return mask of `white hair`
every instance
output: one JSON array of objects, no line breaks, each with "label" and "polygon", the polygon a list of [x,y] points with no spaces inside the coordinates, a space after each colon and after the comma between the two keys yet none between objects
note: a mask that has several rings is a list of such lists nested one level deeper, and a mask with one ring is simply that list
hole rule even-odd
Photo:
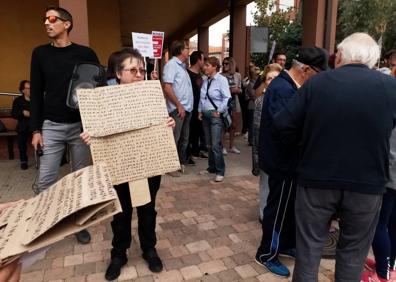
[{"label": "white hair", "polygon": [[354,33],[347,37],[337,46],[338,50],[341,54],[341,64],[343,65],[351,63],[360,63],[366,65],[372,69],[377,62],[380,56],[380,50],[379,46],[376,42],[372,37],[365,33]]}]

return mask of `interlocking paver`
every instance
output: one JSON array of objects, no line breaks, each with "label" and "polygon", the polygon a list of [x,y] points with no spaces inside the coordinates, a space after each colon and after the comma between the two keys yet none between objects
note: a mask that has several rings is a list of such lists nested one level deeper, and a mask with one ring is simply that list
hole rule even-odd
[{"label": "interlocking paver", "polygon": [[[133,243],[128,253],[128,263],[123,268],[119,281],[147,282],[158,281],[180,281],[215,282],[246,281],[284,282],[292,280],[273,276],[268,270],[254,262],[254,257],[262,235],[261,226],[258,221],[258,178],[251,175],[251,148],[244,144],[237,137],[237,145],[242,151],[241,155],[230,154],[225,157],[227,174],[224,182],[216,184],[209,183],[210,177],[200,176],[197,172],[207,168],[207,160],[197,159],[197,167],[186,167],[186,173],[180,178],[163,177],[157,200],[157,251],[166,266],[162,274],[153,274],[148,268],[146,262],[142,259],[137,230],[136,213],[133,217],[132,226]],[[110,261],[111,241],[113,237],[109,219],[98,225],[89,228],[92,238],[92,243],[85,245],[78,244],[74,236],[70,236],[52,246],[43,259],[37,262],[23,273],[21,282],[47,282],[53,280],[64,280],[65,282],[104,281],[104,273]],[[20,171],[18,161],[0,161],[0,202],[33,196],[31,188],[37,170]],[[319,282],[334,281],[334,260],[322,260],[320,268]],[[281,258],[283,262],[293,271],[294,260]],[[67,173],[67,166],[63,166],[62,174]]]}]

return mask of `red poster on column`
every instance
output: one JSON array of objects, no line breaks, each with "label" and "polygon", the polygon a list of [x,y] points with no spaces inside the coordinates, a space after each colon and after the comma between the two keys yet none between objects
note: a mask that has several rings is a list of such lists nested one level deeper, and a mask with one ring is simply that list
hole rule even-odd
[{"label": "red poster on column", "polygon": [[162,58],[162,54],[164,38],[164,32],[156,31],[152,31],[152,37],[154,56],[153,58],[157,59],[161,59]]}]

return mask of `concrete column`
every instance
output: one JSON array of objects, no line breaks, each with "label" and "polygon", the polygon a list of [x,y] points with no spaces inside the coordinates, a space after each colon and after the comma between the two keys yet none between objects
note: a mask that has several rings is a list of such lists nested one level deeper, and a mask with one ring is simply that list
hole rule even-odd
[{"label": "concrete column", "polygon": [[302,20],[303,28],[303,39],[302,46],[311,46],[324,47],[325,20],[326,12],[326,0],[303,0],[303,16]]},{"label": "concrete column", "polygon": [[235,1],[231,0],[230,15],[230,54],[235,60],[243,78],[245,76],[246,54],[246,5],[235,5]]},{"label": "concrete column", "polygon": [[326,19],[325,38],[325,47],[329,52],[329,54],[333,54],[335,49],[336,27],[337,20],[337,16],[338,0],[328,0],[327,5]]},{"label": "concrete column", "polygon": [[89,44],[89,38],[88,17],[87,0],[59,0],[59,6],[66,9],[72,14],[73,18],[73,29],[70,34],[71,40],[76,43],[88,46]]},{"label": "concrete column", "polygon": [[208,57],[209,55],[209,28],[207,27],[199,27],[198,30],[198,50],[202,51],[203,52],[205,57]]}]

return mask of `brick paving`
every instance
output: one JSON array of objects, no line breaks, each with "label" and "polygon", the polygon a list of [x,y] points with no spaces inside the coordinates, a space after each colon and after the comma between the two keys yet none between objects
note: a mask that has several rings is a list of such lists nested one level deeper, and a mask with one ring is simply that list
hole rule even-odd
[{"label": "brick paving", "polygon": [[[191,281],[291,281],[274,276],[261,266],[254,262],[254,256],[261,237],[261,227],[258,221],[258,179],[250,174],[250,148],[239,140],[238,144],[242,151],[241,155],[230,154],[226,157],[227,169],[226,177],[224,183],[212,183],[210,177],[198,175],[199,170],[204,169],[207,161],[202,159],[197,160],[197,166],[187,168],[186,174],[179,178],[164,176],[157,199],[157,235],[158,239],[157,250],[164,263],[165,270],[159,274],[150,273],[140,253],[135,214],[132,225],[133,243],[128,255],[129,260],[117,281],[166,281],[173,282],[186,280]],[[89,245],[78,245],[73,235],[53,245],[42,260],[38,261],[23,272],[21,281],[31,282],[52,281],[63,281],[67,282],[90,281],[98,282],[105,281],[104,274],[110,259],[112,233],[109,220],[89,229],[93,239]],[[31,188],[36,172],[34,168],[21,172],[16,161],[0,161],[0,202],[21,198],[27,198],[33,196]],[[321,282],[333,281],[334,260],[322,260],[319,277]],[[281,259],[292,271],[294,262],[289,259]],[[67,169],[63,168],[63,174],[67,173]]]}]

